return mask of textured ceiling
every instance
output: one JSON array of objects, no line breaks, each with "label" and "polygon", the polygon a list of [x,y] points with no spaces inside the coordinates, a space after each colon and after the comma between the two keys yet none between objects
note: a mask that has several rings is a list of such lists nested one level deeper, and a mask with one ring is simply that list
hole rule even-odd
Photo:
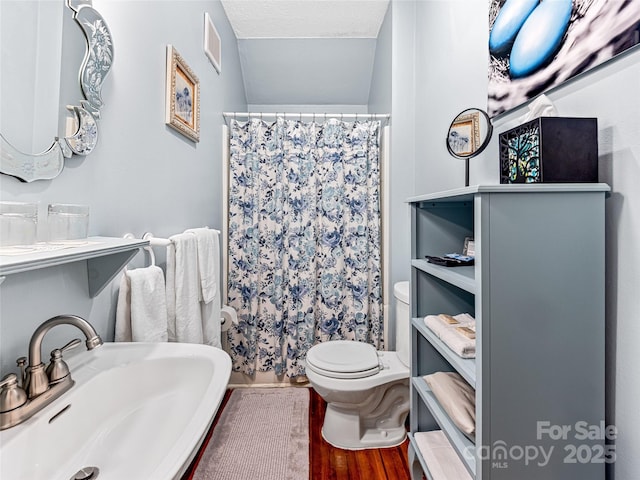
[{"label": "textured ceiling", "polygon": [[222,0],[223,6],[238,39],[275,38],[376,38],[388,7],[389,0]]}]

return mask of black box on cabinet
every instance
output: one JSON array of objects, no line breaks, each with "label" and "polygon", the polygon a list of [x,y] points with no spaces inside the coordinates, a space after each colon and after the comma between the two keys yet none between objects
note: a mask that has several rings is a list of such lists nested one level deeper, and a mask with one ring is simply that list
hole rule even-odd
[{"label": "black box on cabinet", "polygon": [[540,117],[504,132],[499,135],[500,162],[501,168],[500,183],[572,183],[577,182],[586,183],[598,182],[598,157],[597,118]]}]

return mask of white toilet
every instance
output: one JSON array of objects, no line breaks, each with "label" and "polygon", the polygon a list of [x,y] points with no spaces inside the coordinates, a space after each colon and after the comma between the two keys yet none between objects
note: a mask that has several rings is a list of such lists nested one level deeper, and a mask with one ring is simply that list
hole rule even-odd
[{"label": "white toilet", "polygon": [[352,450],[391,447],[401,444],[406,437],[405,421],[409,410],[409,326],[410,320],[408,303],[409,282],[399,282],[394,285],[396,324],[396,351],[377,351],[372,345],[360,342],[340,340],[326,342],[315,345],[306,354],[306,374],[312,386],[327,403],[322,433],[325,440],[335,447]]}]

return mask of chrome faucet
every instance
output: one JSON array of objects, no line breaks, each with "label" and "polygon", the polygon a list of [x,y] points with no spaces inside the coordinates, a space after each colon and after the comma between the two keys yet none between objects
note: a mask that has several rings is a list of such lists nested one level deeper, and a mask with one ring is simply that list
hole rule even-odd
[{"label": "chrome faucet", "polygon": [[[74,315],[59,315],[44,322],[36,329],[31,338],[29,345],[29,363],[26,372],[22,371],[22,388],[18,385],[17,376],[13,373],[5,376],[0,382],[0,430],[6,429],[21,423],[43,408],[71,388],[75,382],[71,378],[68,367],[62,359],[62,353],[82,343],[77,338],[60,349],[54,349],[51,353],[51,363],[46,369],[41,359],[41,347],[44,337],[53,327],[64,324],[74,326],[81,330],[86,338],[85,346],[89,351],[103,344],[102,340],[95,330],[86,320]],[[26,358],[22,357],[18,361],[18,365],[23,367],[26,362]]]}]

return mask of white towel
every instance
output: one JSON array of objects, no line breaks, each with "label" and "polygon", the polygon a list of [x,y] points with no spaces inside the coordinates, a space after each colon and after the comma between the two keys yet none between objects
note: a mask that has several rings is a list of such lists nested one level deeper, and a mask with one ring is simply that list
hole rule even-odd
[{"label": "white towel", "polygon": [[168,338],[167,331],[167,310],[165,296],[165,286],[164,275],[161,269],[156,266],[131,270],[127,270],[122,277],[116,312],[116,322],[115,341],[150,342],[166,342]]},{"label": "white towel", "polygon": [[198,255],[198,271],[201,288],[200,295],[200,299],[206,303],[211,302],[217,294],[218,286],[217,276],[219,275],[219,233],[215,230],[204,228],[186,230],[185,233],[190,233],[196,236]]},{"label": "white towel", "polygon": [[469,314],[463,313],[453,317],[457,323],[448,323],[445,315],[427,315],[424,320],[427,327],[433,331],[450,349],[463,358],[475,358],[476,352],[476,345],[475,338],[470,338],[466,336],[457,329],[460,327],[465,327],[471,330],[475,331],[475,319]]},{"label": "white towel", "polygon": [[217,294],[218,288],[217,276],[219,275],[219,233],[215,230],[203,228],[185,230],[185,233],[191,233],[196,236],[198,253],[198,271],[200,279],[201,289],[201,295],[200,299],[207,303],[211,302]]},{"label": "white towel", "polygon": [[218,278],[220,274],[220,263],[219,232],[208,228],[188,229],[184,232],[194,234],[197,242],[198,272],[200,286],[201,314],[202,320],[203,338],[204,344],[222,348],[220,339],[221,325],[221,309],[220,292]]},{"label": "white towel", "polygon": [[440,430],[426,432],[416,432],[414,436],[417,446],[429,468],[433,480],[448,480],[452,479],[461,480],[470,480],[472,478],[466,469],[460,458],[449,442],[444,433]]},{"label": "white towel", "polygon": [[116,342],[132,342],[131,321],[131,304],[130,283],[125,271],[121,278],[120,287],[118,295],[116,310],[115,339]]},{"label": "white towel", "polygon": [[166,270],[167,268],[166,298],[168,314],[168,331],[169,341],[188,343],[203,343],[203,335],[201,311],[199,298],[200,292],[200,285],[198,273],[197,252],[197,239],[192,233],[182,233],[170,237],[171,243],[167,248]]}]

